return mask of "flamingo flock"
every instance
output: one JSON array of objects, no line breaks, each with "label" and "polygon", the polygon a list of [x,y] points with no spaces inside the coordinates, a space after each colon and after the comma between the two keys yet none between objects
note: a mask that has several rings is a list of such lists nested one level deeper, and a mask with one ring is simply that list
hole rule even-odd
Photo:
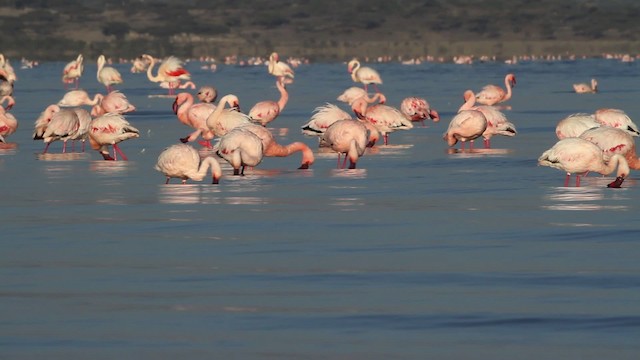
[{"label": "flamingo flock", "polygon": [[[176,136],[177,143],[169,145],[159,154],[155,169],[165,175],[167,184],[173,178],[179,178],[183,184],[189,180],[201,182],[210,171],[213,184],[218,184],[223,174],[222,160],[228,163],[234,175],[242,176],[250,169],[260,165],[265,157],[287,157],[299,152],[301,157],[299,169],[310,169],[316,160],[313,149],[303,142],[279,143],[270,127],[285,110],[291,95],[288,86],[294,83],[295,71],[273,51],[267,64],[267,74],[274,76],[279,99],[258,101],[246,114],[240,110],[240,96],[228,92],[218,100],[218,90],[212,86],[203,86],[194,94],[176,90],[195,90],[196,86],[182,61],[172,55],[160,61],[149,54],[142,54],[132,69],[133,73],[146,72],[148,80],[168,89],[173,101],[171,108],[179,122],[191,129],[185,137]],[[368,148],[390,146],[390,134],[397,131],[412,131],[416,122],[425,127],[424,120],[430,120],[436,125],[442,118],[424,97],[407,94],[397,107],[387,103],[387,96],[381,91],[382,77],[375,69],[362,65],[358,59],[353,59],[346,64],[351,80],[363,84],[347,88],[336,97],[339,104],[326,103],[316,107],[308,121],[300,126],[301,135],[318,137],[318,147],[337,153],[337,168],[355,169]],[[96,78],[107,92],[91,94],[79,88],[84,58],[81,53],[62,68],[62,80],[65,90],[72,84],[74,89],[66,91],[57,103],[46,106],[34,123],[33,140],[43,140],[43,153],[49,153],[51,143],[62,142],[62,153],[68,152],[67,142],[80,142],[84,153],[86,140],[106,161],[129,160],[120,147],[121,142],[140,137],[140,131],[126,119],[137,110],[123,92],[112,88],[125,83],[118,70],[110,66],[104,54],[98,57]],[[538,165],[560,169],[566,173],[565,186],[569,186],[571,176],[576,175],[576,186],[580,186],[580,180],[591,171],[606,175],[616,172],[616,178],[607,187],[619,188],[632,170],[640,169],[640,160],[636,154],[634,138],[640,136],[640,130],[622,109],[602,108],[590,113],[574,113],[559,121],[555,130],[558,142],[539,156]],[[452,116],[442,138],[449,148],[459,143],[462,152],[467,142],[472,150],[476,139],[483,139],[483,148],[491,149],[491,138],[497,135],[513,137],[518,133],[514,124],[502,110],[511,108],[501,106],[512,97],[517,78],[510,72],[504,76],[504,86],[486,85],[476,93],[469,89],[462,91],[464,102]],[[7,59],[0,54],[0,79],[5,84],[0,95],[0,143],[5,143],[18,127],[18,120],[8,111],[17,103],[13,97],[13,85],[17,78]],[[597,93],[597,83],[594,78],[591,84],[574,84],[575,93]],[[203,148],[199,150],[189,143],[197,143]],[[341,103],[348,105],[348,111],[340,107]],[[369,94],[369,85],[376,91]]]}]

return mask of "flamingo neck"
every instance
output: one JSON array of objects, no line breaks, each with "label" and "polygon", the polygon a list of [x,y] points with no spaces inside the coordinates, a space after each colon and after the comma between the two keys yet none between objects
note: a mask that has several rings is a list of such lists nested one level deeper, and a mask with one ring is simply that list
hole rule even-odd
[{"label": "flamingo neck", "polygon": [[619,154],[614,154],[610,159],[608,163],[604,165],[602,171],[599,172],[602,174],[609,174],[617,168],[617,177],[626,178],[630,171],[629,164],[623,156]]},{"label": "flamingo neck", "polygon": [[196,181],[201,181],[206,175],[210,167],[214,184],[218,182],[216,181],[221,177],[222,173],[221,168],[219,164],[215,158],[208,156],[202,160],[197,171],[193,174],[191,174],[190,178]]},{"label": "flamingo neck", "polygon": [[282,82],[283,81],[277,80],[276,85],[280,93],[280,98],[277,103],[278,105],[280,113],[285,107],[288,101],[289,96],[285,86]]},{"label": "flamingo neck", "polygon": [[465,103],[459,108],[458,112],[460,112],[465,110],[469,110],[473,109],[476,100],[475,96],[472,92],[469,91],[465,92]]},{"label": "flamingo neck", "polygon": [[637,155],[636,152],[635,148],[635,144],[633,144],[630,149],[626,152],[625,157],[626,160],[630,168],[636,170],[640,170],[640,160]]},{"label": "flamingo neck", "polygon": [[176,114],[178,118],[183,124],[188,125],[189,123],[188,112],[191,107],[193,104],[193,98],[191,94],[187,94],[186,99],[185,101],[178,105]]},{"label": "flamingo neck", "polygon": [[155,82],[161,82],[164,80],[158,75],[153,76],[152,71],[156,63],[156,62],[155,58],[151,57],[150,63],[147,69],[147,76],[150,81]]},{"label": "flamingo neck", "polygon": [[505,83],[506,91],[507,91],[505,95],[501,101],[505,101],[510,99],[512,95],[512,87],[508,77],[506,78],[505,79]]},{"label": "flamingo neck", "polygon": [[103,95],[98,93],[94,96],[94,97],[92,101],[87,104],[91,106],[99,104],[103,99]]},{"label": "flamingo neck", "polygon": [[315,159],[314,158],[313,151],[305,144],[301,142],[296,142],[289,144],[285,146],[279,144],[274,141],[264,150],[264,156],[271,157],[286,157],[296,152],[302,152],[302,164],[306,164],[309,165],[313,163]]}]

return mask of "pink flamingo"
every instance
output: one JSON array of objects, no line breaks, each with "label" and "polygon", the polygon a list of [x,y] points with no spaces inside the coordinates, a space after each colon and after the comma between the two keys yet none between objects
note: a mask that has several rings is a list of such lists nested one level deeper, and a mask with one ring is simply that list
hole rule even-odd
[{"label": "pink flamingo", "polygon": [[92,99],[88,93],[84,90],[70,90],[64,94],[63,98],[58,102],[58,106],[67,107],[73,107],[85,105],[93,106],[99,104],[104,97],[102,94],[96,93]]},{"label": "pink flamingo", "polygon": [[508,121],[504,113],[500,112],[496,107],[486,105],[474,106],[476,99],[472,90],[467,90],[464,94],[465,103],[461,106],[459,110],[476,110],[481,112],[485,116],[487,123],[486,129],[483,133],[482,136],[484,140],[484,148],[491,148],[491,139],[494,135],[515,136],[517,133],[515,125]]},{"label": "pink flamingo", "polygon": [[636,170],[640,170],[640,160],[637,155],[635,146],[635,142],[632,136],[627,132],[618,128],[606,127],[596,127],[583,132],[579,137],[595,144],[602,149],[604,160],[608,161],[613,154],[619,154],[625,157],[630,168]]},{"label": "pink flamingo", "polygon": [[269,100],[259,102],[255,104],[248,114],[254,122],[258,123],[265,126],[276,118],[286,106],[289,98],[288,93],[286,89],[284,77],[279,77],[276,81],[276,86],[280,93],[280,98],[277,102]]},{"label": "pink flamingo", "polygon": [[250,131],[261,139],[263,146],[263,152],[265,157],[286,157],[296,152],[302,152],[302,159],[300,169],[307,169],[314,163],[314,156],[312,150],[305,144],[301,142],[296,142],[286,145],[282,145],[277,143],[272,133],[265,127],[255,124],[243,125],[242,128]]},{"label": "pink flamingo", "polygon": [[6,143],[5,137],[7,137],[12,134],[17,130],[18,126],[18,122],[16,118],[10,113],[6,112],[4,107],[0,106],[0,143]]},{"label": "pink flamingo", "polygon": [[575,113],[577,114],[572,114],[559,121],[556,127],[556,135],[559,140],[571,137],[578,137],[585,131],[592,128],[603,126],[599,123],[595,121],[595,115],[583,113]]},{"label": "pink flamingo", "polygon": [[635,137],[640,136],[640,132],[637,126],[623,110],[617,109],[604,108],[596,110],[595,115],[595,121],[599,123],[604,126],[608,126],[612,127],[619,128],[628,132]]},{"label": "pink flamingo", "polygon": [[104,55],[100,55],[97,61],[97,81],[105,85],[107,92],[111,92],[113,90],[112,85],[121,84],[123,81],[120,73],[114,68],[110,66],[105,66],[106,62],[106,59]]},{"label": "pink flamingo", "polygon": [[607,185],[618,189],[628,175],[630,170],[627,162],[623,156],[619,154],[612,155],[609,161],[605,162],[602,149],[590,141],[580,138],[566,138],[559,141],[551,148],[542,153],[538,160],[538,165],[556,168],[566,172],[565,186],[568,186],[571,174],[576,174],[576,186],[580,187],[580,177],[592,171],[607,175],[611,173],[617,168],[617,176],[616,180]]},{"label": "pink flamingo", "polygon": [[80,108],[73,108],[72,110],[75,112],[77,117],[78,117],[79,125],[78,129],[74,135],[69,138],[72,140],[72,151],[75,151],[75,141],[79,139],[82,143],[82,152],[85,152],[85,143],[88,136],[90,126],[92,119],[91,114],[87,110]]},{"label": "pink flamingo", "polygon": [[357,100],[352,104],[352,108],[358,117],[372,124],[383,136],[384,145],[388,145],[388,137],[389,133],[399,130],[408,130],[413,128],[412,122],[405,117],[398,109],[384,104],[386,100],[384,96],[380,93],[378,93],[371,99],[375,99],[379,94],[381,99],[379,103],[372,106],[366,106],[371,100],[367,98],[361,98]]},{"label": "pink flamingo", "polygon": [[[216,108],[206,120],[207,127],[217,136],[223,136],[233,128],[244,125],[251,124],[249,116],[240,112],[239,109],[239,102],[238,97],[232,94],[228,94],[221,98]],[[230,108],[225,108],[226,104],[230,106]]]},{"label": "pink flamingo", "polygon": [[401,103],[400,110],[404,116],[408,119],[413,122],[419,121],[424,128],[424,119],[430,118],[435,122],[439,122],[440,118],[438,112],[434,109],[432,109],[426,99],[422,98],[414,97],[406,97]]},{"label": "pink flamingo", "polygon": [[514,87],[516,83],[515,75],[510,73],[506,75],[504,80],[505,84],[506,91],[498,86],[494,85],[488,85],[484,86],[482,90],[476,94],[476,101],[481,104],[486,105],[493,105],[504,102],[510,99],[512,95],[512,87]]},{"label": "pink flamingo", "polygon": [[40,115],[36,120],[34,126],[33,139],[36,140],[43,139],[45,131],[46,131],[48,126],[52,119],[53,115],[61,110],[59,106],[54,104],[55,105],[49,105]]},{"label": "pink flamingo", "polygon": [[132,112],[136,110],[135,106],[129,102],[128,98],[121,91],[115,90],[103,97],[99,103],[92,108],[91,115],[95,117],[103,115],[107,113],[113,113],[122,114]]},{"label": "pink flamingo", "polygon": [[[373,147],[380,137],[380,133],[374,125],[362,119],[353,119],[352,115],[333,104],[327,103],[325,105],[317,107],[314,111],[314,113],[309,121],[301,127],[302,133],[309,136],[317,136],[322,137],[327,128],[335,122],[341,120],[349,120],[362,122],[368,130],[368,140],[367,147]],[[366,111],[366,102],[369,101],[373,102],[376,96],[382,97],[382,94],[377,95],[372,98],[367,97],[357,101],[364,101],[365,104],[361,106],[354,102],[359,109],[365,108]]]},{"label": "pink flamingo", "polygon": [[218,184],[222,174],[222,171],[219,162],[214,158],[210,156],[201,159],[198,151],[191,146],[186,144],[175,144],[165,149],[158,157],[155,169],[167,176],[165,184],[168,184],[171,178],[178,178],[182,180],[182,184],[186,184],[187,179],[199,181],[203,180],[207,172],[211,167],[212,180],[212,184]]},{"label": "pink flamingo", "polygon": [[178,89],[195,89],[196,87],[195,83],[191,81],[188,81],[184,83],[180,84],[180,82],[172,83],[165,81],[164,81],[160,83],[160,87],[166,89],[171,89],[169,88]]},{"label": "pink flamingo", "polygon": [[59,111],[54,113],[46,128],[40,137],[34,137],[34,140],[42,139],[46,145],[43,153],[47,152],[50,145],[53,141],[59,140],[63,141],[63,148],[62,153],[66,153],[66,142],[74,137],[77,133],[80,126],[80,122],[76,113],[76,112],[70,109],[62,109]]},{"label": "pink flamingo", "polygon": [[199,90],[197,94],[198,99],[202,102],[207,103],[214,103],[217,97],[217,91],[215,87],[211,86],[204,86],[199,89]]},{"label": "pink flamingo", "polygon": [[477,110],[470,109],[475,101],[474,99],[466,99],[465,103],[459,110],[457,114],[451,121],[446,132],[443,134],[443,138],[450,147],[455,145],[459,140],[461,143],[461,149],[464,149],[464,143],[468,141],[470,142],[470,148],[473,148],[473,141],[484,133],[487,127],[487,120],[483,113]]},{"label": "pink flamingo", "polygon": [[[0,107],[7,111],[11,109],[16,103],[14,98],[10,95],[4,95],[0,100]],[[6,101],[7,105],[3,105]]]},{"label": "pink flamingo", "polygon": [[[121,114],[108,113],[92,120],[89,131],[89,139],[92,148],[97,151],[103,156],[104,160],[117,160],[117,156],[116,152],[121,155],[123,160],[128,160],[126,156],[119,147],[118,143],[128,139],[139,137],[139,130],[132,126]],[[109,156],[108,145],[113,145],[113,157]]]},{"label": "pink flamingo", "polygon": [[[350,162],[349,169],[355,169],[357,161],[364,154],[367,144],[367,129],[362,122],[351,120],[338,120],[328,127],[322,136],[321,141],[323,145],[329,147],[334,151],[338,153],[338,168],[345,168],[347,157]],[[345,154],[344,163],[340,166],[340,158],[341,154]]]},{"label": "pink flamingo", "polygon": [[342,94],[337,97],[337,100],[346,103],[350,105],[357,99],[363,97],[368,96],[368,92],[363,89],[358,87],[353,86],[345,90]]},{"label": "pink flamingo", "polygon": [[75,60],[73,60],[66,64],[63,70],[62,81],[64,84],[65,89],[67,89],[68,84],[72,84],[75,83],[75,89],[78,89],[79,85],[79,79],[82,75],[83,71],[83,57],[80,53]]},{"label": "pink flamingo", "polygon": [[194,100],[192,95],[188,93],[179,93],[176,98],[172,106],[174,112],[177,116],[180,122],[196,130],[184,138],[180,138],[180,141],[184,143],[195,141],[201,134],[204,140],[200,145],[211,148],[210,140],[214,138],[214,134],[208,127],[206,121],[216,108],[216,105],[209,103],[202,103],[194,104]]},{"label": "pink flamingo", "polygon": [[277,52],[272,52],[270,55],[268,65],[268,70],[269,74],[273,75],[279,78],[285,77],[294,78],[294,72],[288,64],[283,62],[279,60],[279,56]]},{"label": "pink flamingo", "polygon": [[353,81],[363,83],[365,91],[368,91],[368,85],[372,84],[377,92],[379,92],[377,85],[383,83],[381,78],[378,72],[372,68],[368,67],[361,67],[360,62],[356,59],[352,59],[348,64],[348,71],[351,75]]},{"label": "pink flamingo", "polygon": [[244,175],[244,171],[246,166],[252,167],[256,166],[262,161],[264,154],[263,144],[260,138],[252,132],[242,127],[238,127],[229,131],[222,136],[218,144],[218,149],[217,154],[228,162],[234,170],[234,175]]},{"label": "pink flamingo", "polygon": [[573,88],[576,93],[595,93],[598,91],[597,84],[598,86],[596,79],[591,79],[591,85],[584,83],[573,84]]},{"label": "pink flamingo", "polygon": [[157,71],[156,75],[151,74],[156,63],[156,59],[149,55],[145,54],[141,55],[150,62],[150,63],[147,69],[147,76],[150,81],[155,82],[161,82],[166,81],[169,85],[169,95],[175,95],[175,89],[179,84],[181,80],[190,80],[191,77],[189,72],[182,66],[182,62],[177,57],[171,56],[164,60],[160,65]]}]

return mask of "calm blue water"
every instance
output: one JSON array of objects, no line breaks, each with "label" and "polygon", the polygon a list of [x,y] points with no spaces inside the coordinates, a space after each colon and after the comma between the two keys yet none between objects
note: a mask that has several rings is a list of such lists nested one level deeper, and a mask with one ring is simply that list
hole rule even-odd
[{"label": "calm blue water", "polygon": [[[609,107],[625,109],[636,122],[640,122],[639,65],[608,60],[586,60],[575,62],[458,65],[448,64],[377,64],[389,104],[397,106],[406,95],[425,96],[442,117],[442,122],[391,134],[389,146],[379,146],[359,160],[357,170],[335,170],[336,155],[316,152],[316,163],[307,171],[296,170],[301,157],[268,158],[245,177],[232,177],[227,167],[219,185],[203,183],[164,185],[164,177],[152,168],[160,151],[190,132],[171,112],[172,99],[147,96],[165,93],[142,74],[129,74],[129,65],[117,65],[126,81],[119,87],[139,109],[127,119],[141,130],[141,137],[120,144],[130,162],[104,162],[95,151],[60,157],[61,143],[53,143],[50,157],[39,156],[44,144],[31,140],[34,121],[42,110],[65,94],[59,77],[64,63],[47,63],[30,70],[18,70],[13,113],[21,123],[18,132],[7,139],[18,147],[0,152],[0,176],[2,187],[0,253],[0,358],[13,359],[637,359],[640,349],[640,260],[639,186],[634,172],[619,190],[604,187],[613,177],[589,176],[579,188],[565,187],[562,171],[535,166],[537,157],[555,143],[554,125],[566,115]],[[515,72],[518,82],[507,115],[520,131],[515,138],[494,137],[492,152],[450,153],[441,137],[467,89],[478,90],[487,83],[502,84],[505,73]],[[317,140],[300,135],[299,127],[308,120],[315,107],[332,101],[352,83],[344,64],[315,64],[298,68],[286,110],[271,124],[281,144],[301,140],[316,148]],[[260,100],[277,99],[278,93],[265,68],[221,66],[215,74],[199,69],[199,63],[188,63],[197,85],[214,84],[221,94],[238,94],[244,111]],[[601,92],[595,95],[572,94],[571,83],[587,81],[597,77]],[[91,93],[105,92],[95,78],[95,65],[88,64],[80,85]]]}]

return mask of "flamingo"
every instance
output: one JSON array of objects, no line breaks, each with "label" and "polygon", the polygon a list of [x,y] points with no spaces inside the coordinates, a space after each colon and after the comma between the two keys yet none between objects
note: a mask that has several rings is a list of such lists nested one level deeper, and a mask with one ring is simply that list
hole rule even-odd
[{"label": "flamingo", "polygon": [[172,55],[162,62],[159,67],[156,75],[151,74],[156,63],[156,59],[149,55],[145,54],[141,55],[150,62],[150,63],[147,69],[147,76],[150,81],[155,82],[161,82],[166,81],[169,85],[169,95],[175,95],[175,89],[179,84],[181,80],[190,80],[191,77],[189,72],[182,66],[182,61]]},{"label": "flamingo", "polygon": [[5,137],[7,137],[12,134],[17,130],[18,126],[18,122],[16,118],[10,113],[6,112],[4,107],[0,106],[0,143],[6,143]]},{"label": "flamingo", "polygon": [[72,145],[73,146],[72,150],[75,151],[75,141],[79,139],[82,143],[82,152],[85,152],[85,143],[88,136],[90,126],[92,119],[91,114],[87,110],[80,108],[73,108],[72,110],[75,112],[79,122],[79,126],[75,134],[70,137],[71,140],[73,140]]},{"label": "flamingo", "polygon": [[452,118],[447,130],[443,135],[443,138],[450,147],[455,145],[459,141],[461,141],[461,148],[464,148],[464,143],[470,140],[470,148],[473,148],[473,140],[483,135],[487,127],[487,120],[484,114],[478,110],[471,109],[471,108],[476,99],[467,98],[464,105],[459,109],[457,115]]},{"label": "flamingo", "polygon": [[217,154],[228,162],[234,168],[234,175],[244,175],[245,166],[255,167],[262,161],[264,154],[263,144],[260,138],[252,132],[242,127],[237,127],[227,132],[220,140],[217,146],[218,148]]},{"label": "flamingo", "polygon": [[589,129],[602,126],[602,125],[595,120],[595,116],[591,114],[581,113],[575,113],[577,114],[572,114],[563,119],[559,121],[556,127],[556,135],[559,140],[570,137],[576,137],[580,136],[583,132]]},{"label": "flamingo", "polygon": [[[5,95],[0,98],[0,107],[7,111],[11,109],[15,104],[16,103],[14,98],[10,95]],[[7,105],[3,105],[6,101]]]},{"label": "flamingo", "polygon": [[129,101],[125,94],[117,90],[114,90],[103,97],[101,101],[92,108],[91,115],[95,117],[103,115],[107,113],[113,113],[122,114],[132,112],[136,110],[136,107],[132,104]]},{"label": "flamingo", "polygon": [[188,93],[179,93],[176,98],[172,106],[174,112],[177,116],[180,122],[195,129],[195,131],[189,135],[180,139],[181,142],[186,143],[191,141],[195,141],[198,137],[202,135],[204,142],[200,145],[211,148],[210,140],[214,138],[214,134],[208,127],[206,121],[216,108],[216,105],[209,103],[202,103],[194,104],[194,100],[192,95]]},{"label": "flamingo", "polygon": [[[338,167],[345,168],[347,157],[350,162],[349,169],[355,169],[357,161],[364,154],[367,144],[367,129],[362,122],[351,120],[338,120],[328,127],[321,138],[322,144],[329,147],[334,151],[338,153]],[[341,167],[340,165],[340,157],[344,152],[345,158]]]},{"label": "flamingo", "polygon": [[342,94],[337,97],[337,100],[346,103],[350,105],[357,99],[366,96],[368,96],[368,94],[364,89],[357,87],[353,86],[345,90]]},{"label": "flamingo", "polygon": [[41,136],[34,137],[34,140],[42,139],[46,145],[43,153],[47,152],[50,145],[53,141],[59,140],[63,141],[63,148],[62,153],[66,153],[66,142],[75,136],[80,126],[80,122],[75,111],[71,109],[62,109],[59,111],[55,112]]},{"label": "flamingo", "polygon": [[169,88],[178,89],[195,89],[196,87],[195,83],[191,81],[188,81],[182,84],[181,85],[178,81],[177,83],[173,83],[166,81],[162,81],[164,82],[160,82],[160,87],[166,89],[171,89]]},{"label": "flamingo", "polygon": [[277,102],[269,100],[259,102],[255,104],[248,114],[251,118],[252,121],[265,126],[276,118],[286,106],[289,97],[286,89],[284,77],[279,77],[276,81],[276,86],[280,93],[280,98]]},{"label": "flamingo", "polygon": [[112,92],[112,85],[121,84],[123,81],[120,73],[114,68],[110,66],[105,66],[106,62],[106,59],[104,55],[100,55],[97,61],[97,81],[105,85],[107,92]]},{"label": "flamingo", "polygon": [[272,52],[270,55],[268,65],[268,70],[269,74],[273,75],[279,78],[284,77],[288,77],[292,79],[294,78],[294,72],[288,64],[281,61],[279,61],[279,56],[277,52]]},{"label": "flamingo", "polygon": [[617,109],[604,108],[596,110],[595,115],[595,121],[605,126],[609,126],[622,129],[628,132],[635,137],[640,136],[640,132],[637,126],[623,110]]},{"label": "flamingo", "polygon": [[379,103],[372,106],[367,106],[370,100],[367,98],[361,98],[357,100],[352,104],[352,108],[358,117],[372,124],[383,136],[384,145],[388,145],[388,137],[389,133],[399,130],[408,130],[413,128],[412,122],[405,117],[398,109],[384,104],[385,100],[384,96],[380,93],[378,93],[372,98],[375,99],[379,94],[381,99]]},{"label": "flamingo", "polygon": [[414,97],[408,97],[402,100],[400,107],[400,110],[405,117],[411,121],[415,122],[419,121],[424,128],[424,119],[429,118],[435,122],[439,122],[440,118],[438,112],[434,109],[432,109],[426,99],[422,98]]},{"label": "flamingo", "polygon": [[63,107],[75,107],[85,105],[93,106],[99,104],[104,97],[101,93],[96,93],[92,99],[88,93],[84,90],[70,90],[64,94],[63,98],[59,101],[57,105]]},{"label": "flamingo", "polygon": [[[362,119],[353,119],[352,115],[346,112],[335,105],[330,103],[324,105],[316,108],[310,120],[301,128],[304,135],[313,136],[319,136],[321,142],[321,138],[327,128],[335,122],[341,120],[350,120],[362,122],[368,130],[368,140],[367,147],[373,147],[379,139],[380,133],[374,125]],[[368,98],[361,100],[366,102]],[[323,146],[322,141],[319,146]]]},{"label": "flamingo", "polygon": [[48,106],[40,115],[36,120],[34,125],[33,140],[43,139],[44,134],[54,114],[61,110],[58,105],[53,104]]},{"label": "flamingo", "polygon": [[635,147],[635,142],[632,136],[627,132],[618,128],[606,127],[598,127],[584,131],[579,137],[595,144],[602,149],[604,160],[608,161],[613,154],[619,154],[624,156],[630,168],[636,170],[640,170],[640,160],[637,155]]},{"label": "flamingo", "polygon": [[139,56],[133,60],[131,69],[130,70],[131,73],[138,73],[146,71],[147,68],[149,64],[148,60],[141,56]]},{"label": "flamingo", "polygon": [[76,59],[71,61],[66,64],[63,70],[62,79],[65,89],[67,89],[68,84],[72,84],[75,83],[75,89],[78,89],[79,85],[79,79],[82,75],[83,71],[83,55],[79,54]]},{"label": "flamingo", "polygon": [[[132,126],[121,114],[108,113],[92,120],[89,131],[89,139],[92,148],[97,151],[103,156],[104,160],[117,160],[116,152],[121,155],[123,160],[128,160],[126,156],[119,147],[118,143],[128,139],[139,137],[139,130]],[[113,145],[113,157],[109,156],[108,145]]]},{"label": "flamingo", "polygon": [[591,81],[591,85],[584,83],[573,84],[573,88],[576,93],[595,93],[598,91],[597,86],[598,85],[596,79],[592,78]]},{"label": "flamingo", "polygon": [[482,135],[484,142],[484,148],[491,148],[491,139],[494,135],[515,136],[517,133],[515,125],[508,121],[504,113],[503,113],[494,107],[486,105],[474,106],[476,99],[472,90],[467,90],[464,94],[465,103],[461,106],[459,110],[478,110],[485,116],[487,123],[486,129]]},{"label": "flamingo", "polygon": [[488,85],[484,86],[482,90],[476,94],[476,100],[479,104],[488,105],[493,105],[504,102],[510,99],[512,95],[512,87],[514,87],[516,83],[516,79],[514,74],[510,73],[506,75],[504,80],[505,84],[506,91],[503,89],[495,85]]},{"label": "flamingo", "polygon": [[17,82],[17,77],[14,69],[11,65],[9,59],[4,57],[4,55],[0,53],[0,77],[6,79],[4,80],[8,82],[11,84],[15,83],[16,80]]},{"label": "flamingo", "polygon": [[628,175],[630,170],[627,162],[623,156],[619,154],[615,154],[611,156],[609,161],[605,162],[602,149],[590,141],[580,138],[566,138],[559,141],[551,148],[542,153],[538,160],[538,165],[556,168],[566,172],[565,182],[564,186],[568,186],[571,174],[576,174],[576,186],[580,187],[580,177],[591,171],[597,172],[606,175],[611,174],[617,167],[617,175],[616,180],[607,185],[608,187],[619,188],[623,181]]},{"label": "flamingo", "polygon": [[199,89],[199,90],[197,94],[198,99],[202,102],[207,103],[214,103],[217,97],[217,91],[215,87],[211,86],[204,86]]},{"label": "flamingo", "polygon": [[[217,136],[223,136],[232,129],[239,126],[250,124],[250,117],[247,115],[242,113],[238,110],[239,106],[239,102],[238,97],[232,94],[228,94],[221,98],[216,108],[206,120],[207,127]],[[227,104],[232,108],[224,108]]]},{"label": "flamingo", "polygon": [[300,167],[297,169],[307,169],[314,163],[314,156],[312,151],[307,145],[302,142],[296,142],[286,145],[282,145],[277,143],[272,133],[265,127],[255,124],[243,125],[242,128],[250,131],[261,139],[263,146],[263,153],[265,157],[286,157],[296,152],[302,152],[302,159]]},{"label": "flamingo", "polygon": [[13,83],[6,81],[6,78],[0,74],[0,96],[4,97],[5,96],[12,96],[14,88]]},{"label": "flamingo", "polygon": [[202,160],[197,150],[191,146],[186,144],[174,144],[164,150],[158,157],[155,169],[167,176],[165,184],[168,184],[171,178],[180,178],[185,185],[188,178],[197,182],[203,180],[209,168],[211,168],[212,178],[212,184],[218,184],[222,174],[222,171],[219,163],[214,157],[208,156]]},{"label": "flamingo", "polygon": [[364,66],[361,67],[360,62],[356,59],[352,59],[348,64],[348,71],[351,75],[353,81],[363,83],[365,92],[367,90],[369,84],[372,84],[377,92],[380,92],[376,84],[383,84],[382,80],[378,72],[372,68]]}]

